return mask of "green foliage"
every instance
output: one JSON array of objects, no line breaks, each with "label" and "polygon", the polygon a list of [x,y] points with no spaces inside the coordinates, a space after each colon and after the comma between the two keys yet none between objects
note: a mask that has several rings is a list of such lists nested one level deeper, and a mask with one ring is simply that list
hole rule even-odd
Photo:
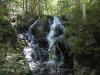
[{"label": "green foliage", "polygon": [[82,13],[81,15],[82,12],[79,8],[78,10],[76,6],[75,10],[74,8],[72,13],[73,15],[71,18],[71,22],[70,24],[68,34],[69,32],[70,36],[68,39],[69,44],[73,52],[78,53],[87,53],[96,52],[100,52],[100,44],[99,40],[100,36],[99,31],[100,33],[100,15],[97,13],[100,13],[99,9],[100,7],[99,5],[98,7],[99,2],[95,3],[91,5],[91,1],[90,4],[89,2],[86,8],[86,12],[87,16],[86,15],[86,19],[85,23],[82,17]]},{"label": "green foliage", "polygon": [[28,73],[29,73],[29,71],[28,64],[26,64],[26,60],[24,58],[22,52],[21,54],[21,49],[22,49],[20,44],[19,43],[18,41],[17,43],[17,38],[16,34],[17,36],[16,29],[15,30],[13,26],[12,28],[12,26],[8,20],[9,20],[9,18],[4,16],[1,16],[0,19],[0,75],[15,75],[13,74],[18,75],[24,75]]},{"label": "green foliage", "polygon": [[8,12],[8,9],[4,8],[0,8],[0,14],[2,14]]}]

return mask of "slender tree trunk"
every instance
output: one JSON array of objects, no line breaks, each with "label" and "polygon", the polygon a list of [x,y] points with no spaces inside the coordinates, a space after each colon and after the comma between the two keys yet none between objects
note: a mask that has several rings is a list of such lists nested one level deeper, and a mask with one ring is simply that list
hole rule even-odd
[{"label": "slender tree trunk", "polygon": [[81,4],[82,10],[82,16],[85,24],[86,20],[86,4],[84,3]]},{"label": "slender tree trunk", "polygon": [[24,3],[25,5],[25,0],[23,0],[23,11],[25,11],[24,5],[25,7]]},{"label": "slender tree trunk", "polygon": [[27,11],[28,5],[27,4],[28,0],[26,0],[26,13]]}]

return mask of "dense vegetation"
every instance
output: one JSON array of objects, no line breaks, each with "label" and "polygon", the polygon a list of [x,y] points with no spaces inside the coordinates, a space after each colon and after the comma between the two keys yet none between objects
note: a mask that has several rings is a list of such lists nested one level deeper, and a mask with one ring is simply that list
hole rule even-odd
[{"label": "dense vegetation", "polygon": [[[25,75],[30,72],[29,71],[28,65],[27,65],[22,52],[23,48],[25,45],[25,43],[17,38],[17,35],[20,33],[24,32],[30,24],[32,24],[38,17],[39,16],[43,19],[45,19],[47,15],[58,15],[56,16],[67,15],[69,20],[65,21],[66,30],[66,34],[65,38],[70,48],[72,53],[75,55],[79,55],[88,54],[94,56],[94,58],[100,56],[100,16],[100,0],[0,0],[0,75]],[[100,61],[98,59],[94,61],[96,62]],[[99,66],[97,65],[96,64],[95,68],[98,69],[96,66]],[[92,73],[91,75],[96,75]],[[81,74],[77,74],[75,75],[79,75]],[[100,64],[99,65],[100,67]],[[99,70],[100,72],[100,69]]]}]

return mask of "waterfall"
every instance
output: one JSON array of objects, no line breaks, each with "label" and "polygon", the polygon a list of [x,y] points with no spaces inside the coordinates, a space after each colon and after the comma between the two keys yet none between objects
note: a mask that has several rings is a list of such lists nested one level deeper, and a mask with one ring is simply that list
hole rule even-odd
[{"label": "waterfall", "polygon": [[[64,33],[64,29],[65,31],[63,24],[63,23],[59,18],[59,17],[54,16],[53,19],[53,24],[49,25],[50,30],[46,38],[48,39],[46,39],[48,42],[48,49],[44,48],[40,48],[38,44],[38,41],[35,36],[33,32],[34,29],[37,29],[38,25],[36,24],[40,21],[38,20],[33,24],[29,27],[29,29],[26,33],[20,34],[19,33],[18,37],[24,39],[26,41],[27,45],[23,50],[24,55],[29,65],[30,70],[34,73],[31,75],[65,75],[61,72],[64,72],[61,70],[63,69],[59,67],[64,63],[64,57],[61,50],[58,45],[57,43],[62,39],[63,39]],[[57,52],[59,52],[58,56],[57,53]],[[45,59],[47,58],[47,60],[43,60]]]},{"label": "waterfall", "polygon": [[[56,55],[55,51],[56,53],[56,47],[55,49],[56,42],[63,38],[64,32],[64,25],[63,27],[62,23],[59,18],[54,16],[53,24],[51,25],[50,26],[50,31],[47,37],[49,45],[49,49],[48,49],[50,52],[49,56],[51,56],[49,59],[49,63],[54,63],[55,65],[55,59],[57,58]],[[61,54],[62,59],[63,59],[63,55]],[[60,61],[63,62],[63,61],[64,60]],[[59,33],[62,32],[61,34]]]}]

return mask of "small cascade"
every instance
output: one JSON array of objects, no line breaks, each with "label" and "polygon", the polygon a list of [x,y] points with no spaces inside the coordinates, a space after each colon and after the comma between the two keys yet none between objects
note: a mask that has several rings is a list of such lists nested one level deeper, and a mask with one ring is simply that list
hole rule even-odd
[{"label": "small cascade", "polygon": [[49,47],[48,51],[50,51],[49,54],[50,58],[49,56],[49,61],[48,62],[56,64],[55,63],[57,64],[58,61],[56,61],[58,57],[56,55],[56,48],[57,46],[60,52],[61,59],[59,59],[60,62],[58,63],[63,63],[63,59],[64,61],[63,56],[61,52],[61,51],[57,45],[56,42],[63,38],[64,32],[64,26],[63,26],[61,21],[60,21],[58,17],[54,17],[53,23],[54,24],[50,25],[50,31],[47,37],[49,45]]},{"label": "small cascade", "polygon": [[48,39],[46,39],[48,43],[48,49],[46,48],[40,48],[38,44],[38,40],[35,36],[33,31],[38,28],[37,23],[40,21],[38,20],[33,24],[29,27],[29,29],[26,33],[20,34],[18,36],[19,38],[24,39],[27,44],[27,45],[23,50],[24,55],[29,65],[30,70],[32,71],[32,75],[66,75],[65,70],[64,71],[62,67],[61,69],[61,65],[65,64],[64,63],[64,56],[63,56],[61,48],[59,48],[58,43],[57,45],[58,41],[59,41],[63,38],[64,32],[64,28],[63,23],[58,17],[54,16],[53,23],[50,25],[49,25],[50,30],[46,38]]}]

